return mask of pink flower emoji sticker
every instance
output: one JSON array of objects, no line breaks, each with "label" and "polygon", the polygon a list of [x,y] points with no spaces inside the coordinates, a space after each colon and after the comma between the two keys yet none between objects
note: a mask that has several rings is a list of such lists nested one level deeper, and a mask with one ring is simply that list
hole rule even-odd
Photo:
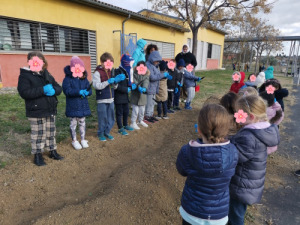
[{"label": "pink flower emoji sticker", "polygon": [[267,86],[265,89],[267,92],[267,94],[274,94],[275,89],[276,88],[271,85]]},{"label": "pink flower emoji sticker", "polygon": [[250,81],[253,82],[255,82],[256,78],[256,76],[255,75],[251,75],[250,77]]},{"label": "pink flower emoji sticker", "polygon": [[192,72],[194,68],[194,66],[190,64],[186,66],[186,68],[188,72]]},{"label": "pink flower emoji sticker", "polygon": [[238,112],[234,114],[235,119],[236,117],[236,122],[239,123],[245,123],[246,121],[246,119],[248,116],[249,115],[242,110],[238,110]]},{"label": "pink flower emoji sticker", "polygon": [[36,72],[37,72],[41,71],[44,63],[43,60],[42,61],[39,57],[35,56],[33,58],[28,61],[29,67],[30,65],[30,70]]},{"label": "pink flower emoji sticker", "polygon": [[174,69],[176,65],[175,62],[171,61],[169,61],[167,65],[169,66],[167,67],[171,70],[175,70]]},{"label": "pink flower emoji sticker", "polygon": [[112,61],[108,59],[108,60],[104,62],[105,69],[110,70],[111,70],[113,66],[113,62]]},{"label": "pink flower emoji sticker", "polygon": [[79,78],[83,76],[83,72],[85,71],[84,67],[80,66],[80,64],[75,64],[75,66],[71,68],[71,71],[73,74],[72,73],[73,77],[77,78],[75,77],[79,77]]},{"label": "pink flower emoji sticker", "polygon": [[145,75],[147,71],[147,67],[142,64],[140,64],[137,68],[138,74],[141,75]]},{"label": "pink flower emoji sticker", "polygon": [[232,79],[235,81],[239,81],[240,77],[236,72],[233,76],[232,74]]}]

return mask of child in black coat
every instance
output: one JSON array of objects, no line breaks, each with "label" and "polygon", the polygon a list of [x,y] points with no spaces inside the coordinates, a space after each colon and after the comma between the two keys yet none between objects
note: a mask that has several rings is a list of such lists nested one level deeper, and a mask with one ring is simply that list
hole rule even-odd
[{"label": "child in black coat", "polygon": [[52,75],[48,72],[47,68],[48,64],[43,54],[39,52],[30,52],[27,56],[29,67],[25,67],[21,68],[18,84],[18,91],[21,97],[25,100],[26,110],[26,116],[30,122],[31,128],[31,144],[32,150],[31,152],[34,156],[34,163],[38,166],[42,166],[46,165],[43,158],[42,154],[45,150],[50,151],[50,158],[57,160],[61,160],[64,158],[58,154],[56,150],[57,148],[55,136],[56,132],[55,120],[57,112],[57,96],[61,94],[62,90],[61,86],[57,83]]}]

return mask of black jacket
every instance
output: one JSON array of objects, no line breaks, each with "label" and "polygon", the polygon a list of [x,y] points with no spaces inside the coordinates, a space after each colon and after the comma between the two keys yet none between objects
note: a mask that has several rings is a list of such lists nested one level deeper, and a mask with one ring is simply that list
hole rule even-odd
[{"label": "black jacket", "polygon": [[179,70],[175,68],[174,71],[173,71],[169,69],[168,68],[168,73],[172,76],[172,80],[168,80],[167,83],[167,85],[168,89],[172,89],[173,91],[177,86],[178,88],[178,84],[176,83],[180,82],[181,83],[182,78],[182,74]]},{"label": "black jacket", "polygon": [[129,103],[128,90],[128,75],[126,71],[123,67],[120,66],[119,68],[113,70],[112,72],[112,76],[114,77],[120,74],[125,74],[126,78],[126,79],[118,83],[118,85],[117,90],[116,88],[114,92],[115,94],[114,99],[114,103],[117,104],[124,104]]},{"label": "black jacket", "polygon": [[[26,117],[30,117],[39,118],[47,117],[52,115],[56,115],[57,111],[57,107],[58,101],[56,96],[60,95],[62,91],[61,87],[55,80],[51,74],[46,70],[45,70],[40,74],[21,68],[20,73],[18,84],[18,91],[21,97],[25,100],[26,112]],[[55,90],[55,96],[46,96],[44,93],[43,87],[48,84],[51,84]]]},{"label": "black jacket", "polygon": [[190,52],[184,54],[181,52],[182,53],[178,53],[175,58],[177,64],[181,58],[182,59],[185,61],[186,67],[188,64],[192,64],[194,67],[194,69],[197,65],[197,61],[195,56]]}]

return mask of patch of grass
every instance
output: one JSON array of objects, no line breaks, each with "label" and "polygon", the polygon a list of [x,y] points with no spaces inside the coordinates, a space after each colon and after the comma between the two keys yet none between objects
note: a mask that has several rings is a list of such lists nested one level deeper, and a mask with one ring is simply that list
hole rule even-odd
[{"label": "patch of grass", "polygon": [[2,162],[1,160],[0,165],[0,169],[3,169],[7,164],[7,162]]},{"label": "patch of grass", "polygon": [[[30,124],[25,114],[25,103],[23,99],[17,94],[2,94],[0,97],[1,106],[0,111],[0,151],[4,151],[15,156],[29,155],[31,151],[30,138]],[[65,115],[66,96],[62,93],[58,98],[59,103],[58,104],[56,122],[57,133],[56,137],[58,143],[70,137],[69,128],[70,123],[68,118]],[[89,98],[89,104],[93,115],[87,118],[87,128],[94,128],[97,124],[97,115],[95,95],[95,91],[93,91],[93,95]]]}]

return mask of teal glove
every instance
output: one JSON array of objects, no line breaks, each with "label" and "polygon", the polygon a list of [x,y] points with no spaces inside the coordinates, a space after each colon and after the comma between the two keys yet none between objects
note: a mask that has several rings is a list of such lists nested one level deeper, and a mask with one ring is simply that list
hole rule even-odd
[{"label": "teal glove", "polygon": [[201,81],[201,77],[200,76],[197,80],[197,82]]},{"label": "teal glove", "polygon": [[194,127],[197,134],[198,132],[198,124],[195,124]]},{"label": "teal glove", "polygon": [[167,78],[168,80],[172,80],[174,78],[170,75],[168,75]]},{"label": "teal glove", "polygon": [[84,99],[86,97],[85,92],[85,90],[80,90],[79,93]]},{"label": "teal glove", "polygon": [[178,86],[180,87],[184,86],[179,82],[177,82]]},{"label": "teal glove", "polygon": [[164,72],[164,77],[167,78],[169,77],[167,76],[170,76],[168,72]]},{"label": "teal glove", "polygon": [[113,84],[115,82],[115,78],[110,78],[109,80],[108,78],[108,83],[111,84]]},{"label": "teal glove", "polygon": [[175,88],[174,93],[177,94],[178,92],[178,88]]},{"label": "teal glove", "polygon": [[125,74],[121,74],[117,75],[114,79],[115,79],[115,83],[118,83],[126,79],[126,78]]},{"label": "teal glove", "polygon": [[128,88],[128,93],[132,92],[131,91],[131,88],[129,86]]},{"label": "teal glove", "polygon": [[46,96],[51,96],[55,95],[55,91],[52,87],[52,89],[50,89],[50,91],[46,93]]},{"label": "teal glove", "polygon": [[51,88],[52,90],[53,88],[52,84],[48,84],[43,87],[44,93],[46,96],[48,92],[50,92]]},{"label": "teal glove", "polygon": [[133,82],[131,89],[134,90],[137,88],[137,85],[134,83]]}]

